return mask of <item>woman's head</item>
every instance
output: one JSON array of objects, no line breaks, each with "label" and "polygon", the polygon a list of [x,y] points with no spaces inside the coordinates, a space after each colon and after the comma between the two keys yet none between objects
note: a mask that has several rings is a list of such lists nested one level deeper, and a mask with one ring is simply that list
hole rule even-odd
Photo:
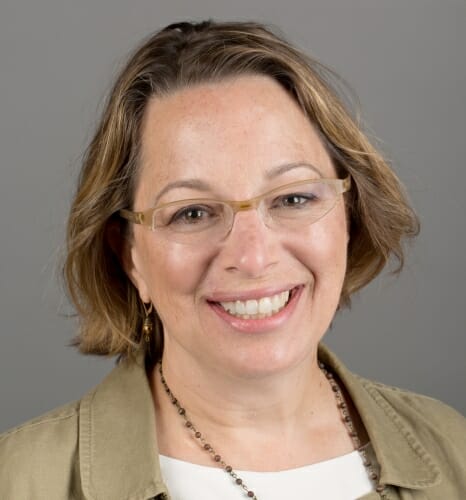
[{"label": "woman's head", "polygon": [[[347,304],[351,295],[370,281],[379,273],[392,254],[397,258],[401,267],[403,261],[402,238],[417,233],[417,220],[405,200],[402,189],[396,177],[380,155],[371,145],[344,107],[326,79],[329,72],[260,25],[251,23],[206,23],[195,24],[183,23],[170,26],[148,39],[135,53],[124,68],[111,93],[99,127],[86,155],[68,225],[68,254],[65,266],[65,278],[81,319],[81,332],[77,342],[83,352],[107,354],[126,354],[139,343],[143,312],[138,283],[128,270],[124,256],[135,230],[117,216],[119,209],[147,209],[151,206],[135,206],[135,197],[143,175],[143,133],[152,102],[161,101],[203,85],[229,94],[227,82],[244,82],[261,81],[285,91],[289,99],[304,113],[330,161],[336,177],[351,176],[352,187],[345,197],[349,241],[345,258],[345,269],[338,298],[341,305]],[[163,114],[153,114],[150,126],[152,135],[164,134]],[[151,348],[155,356],[160,355],[161,325],[158,321],[158,333]],[[244,191],[237,194],[232,184],[229,199],[242,199]],[[158,150],[151,153],[157,157]]]},{"label": "woman's head", "polygon": [[[163,324],[165,361],[178,366],[191,366],[192,361],[240,376],[277,373],[310,357],[333,317],[338,304],[345,275],[348,235],[345,205],[340,191],[332,189],[337,185],[336,170],[317,133],[296,102],[271,77],[245,75],[216,82],[196,85],[150,100],[142,126],[140,167],[134,193],[134,210],[138,213],[157,206],[155,224],[152,210],[146,216],[151,227],[136,223],[127,242],[123,265],[144,302],[153,303]],[[239,208],[234,218],[227,216],[230,205]],[[262,197],[265,201],[257,207],[252,201]],[[223,204],[226,199],[236,203]]]}]

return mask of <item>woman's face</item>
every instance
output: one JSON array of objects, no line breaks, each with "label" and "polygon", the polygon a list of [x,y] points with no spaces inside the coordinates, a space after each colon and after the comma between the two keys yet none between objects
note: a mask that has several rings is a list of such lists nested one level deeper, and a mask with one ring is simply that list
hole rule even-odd
[{"label": "woman's face", "polygon": [[[136,224],[126,261],[126,269],[144,302],[152,301],[163,323],[165,335],[165,354],[172,363],[196,363],[237,376],[255,376],[278,373],[313,357],[318,343],[330,324],[338,303],[345,273],[348,234],[343,200],[342,196],[332,211],[318,221],[293,232],[271,229],[265,225],[256,209],[237,213],[230,234],[220,242],[203,241],[195,245],[172,241],[162,233]],[[311,178],[336,178],[335,169],[316,132],[293,99],[273,80],[263,76],[244,76],[218,83],[204,84],[152,99],[148,105],[142,132],[142,164],[135,191],[134,210],[141,211],[163,203],[192,198],[211,198],[229,200],[246,200],[285,184]],[[290,298],[282,310],[264,318],[237,316],[242,307],[255,307],[255,301],[268,297],[277,309],[288,290]],[[232,301],[237,309],[231,312]]]}]

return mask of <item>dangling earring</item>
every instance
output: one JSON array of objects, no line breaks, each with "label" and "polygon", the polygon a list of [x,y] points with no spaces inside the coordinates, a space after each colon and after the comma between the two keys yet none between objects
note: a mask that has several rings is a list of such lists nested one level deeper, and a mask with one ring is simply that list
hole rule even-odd
[{"label": "dangling earring", "polygon": [[143,305],[145,313],[145,317],[143,322],[142,331],[143,337],[145,342],[149,344],[150,340],[151,334],[153,330],[153,323],[152,319],[151,314],[153,310],[153,305],[151,302],[148,308],[146,306],[144,302],[143,301]]}]

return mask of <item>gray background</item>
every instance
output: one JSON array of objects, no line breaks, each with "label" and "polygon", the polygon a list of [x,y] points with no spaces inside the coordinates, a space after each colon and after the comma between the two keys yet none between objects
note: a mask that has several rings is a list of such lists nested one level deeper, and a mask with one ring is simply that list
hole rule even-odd
[{"label": "gray background", "polygon": [[422,221],[422,234],[409,252],[406,268],[399,279],[383,276],[355,298],[352,310],[338,317],[326,340],[351,368],[366,376],[442,399],[466,414],[465,314],[464,285],[466,281],[465,201],[466,83],[466,3],[461,0],[317,0],[207,1],[162,2],[138,0],[2,0],[0,4],[0,223],[1,231],[0,260],[0,431],[83,394],[109,371],[114,361],[80,356],[68,345],[76,326],[57,279],[66,216],[81,156],[94,127],[103,98],[126,54],[148,33],[171,22],[187,18],[254,19],[278,25],[291,40],[338,71],[349,81],[361,99],[363,116],[374,137],[378,137],[408,190]]}]

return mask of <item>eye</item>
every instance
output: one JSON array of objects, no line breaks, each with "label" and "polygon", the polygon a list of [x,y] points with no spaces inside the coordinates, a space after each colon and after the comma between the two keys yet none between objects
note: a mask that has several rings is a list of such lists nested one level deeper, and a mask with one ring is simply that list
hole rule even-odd
[{"label": "eye", "polygon": [[314,193],[310,192],[306,192],[304,193],[291,193],[283,195],[277,198],[273,204],[274,208],[294,208],[298,209],[300,208],[304,208],[319,199]]},{"label": "eye", "polygon": [[215,207],[206,205],[192,205],[180,208],[176,212],[171,215],[166,225],[177,224],[201,224],[207,222],[217,215],[216,212]]},{"label": "eye", "polygon": [[222,223],[225,218],[225,208],[223,204],[214,200],[197,200],[181,200],[177,202],[169,203],[156,209],[153,214],[152,228],[165,228],[165,230],[179,233],[186,232],[194,232],[206,230]]}]

